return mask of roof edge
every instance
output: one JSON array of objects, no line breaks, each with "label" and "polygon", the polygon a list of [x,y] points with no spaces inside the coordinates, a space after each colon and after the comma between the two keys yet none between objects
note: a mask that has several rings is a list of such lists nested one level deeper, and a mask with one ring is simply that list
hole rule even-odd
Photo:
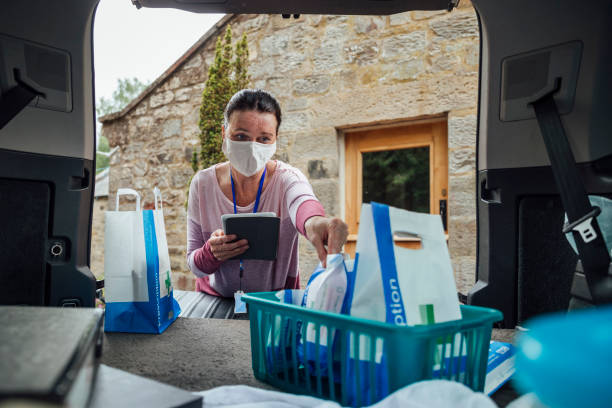
[{"label": "roof edge", "polygon": [[155,89],[181,66],[201,47],[211,38],[218,34],[229,21],[237,16],[234,14],[226,14],[218,21],[180,57],[167,69],[135,98],[126,105],[122,110],[105,115],[98,118],[98,122],[103,123],[108,123],[120,119],[133,109]]}]

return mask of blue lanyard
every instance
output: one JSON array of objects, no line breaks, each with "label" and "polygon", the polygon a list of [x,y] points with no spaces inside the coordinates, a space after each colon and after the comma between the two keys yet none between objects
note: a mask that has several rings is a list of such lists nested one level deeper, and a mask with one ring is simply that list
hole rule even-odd
[{"label": "blue lanyard", "polygon": [[[267,168],[266,170],[265,166],[264,169],[262,176],[260,180],[258,189],[254,206],[253,213],[257,212],[263,187],[265,177]],[[236,196],[235,191],[235,187],[233,177],[231,173],[231,169],[230,168],[230,173],[232,192],[233,204],[234,210],[234,214],[237,214]]]},{"label": "blue lanyard", "polygon": [[[264,182],[265,177],[267,168],[265,167],[260,181],[253,210],[253,214],[257,212],[259,204]],[[230,170],[230,175],[232,191],[233,204],[234,210],[234,214],[237,214],[237,207],[236,200],[235,187],[233,177],[231,173],[231,167]],[[239,279],[239,286],[240,284],[239,290],[242,291],[242,279],[244,271],[243,261],[244,260],[240,259]]]}]

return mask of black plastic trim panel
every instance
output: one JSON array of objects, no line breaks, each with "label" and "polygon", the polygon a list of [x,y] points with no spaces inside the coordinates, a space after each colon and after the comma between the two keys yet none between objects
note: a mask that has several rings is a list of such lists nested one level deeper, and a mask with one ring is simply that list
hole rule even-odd
[{"label": "black plastic trim panel", "polygon": [[[94,178],[94,164],[92,160],[18,152],[0,149],[0,178],[13,186],[17,183],[47,185],[50,193],[46,243],[32,242],[32,246],[46,248],[31,255],[38,258],[37,264],[46,265],[43,279],[32,284],[41,284],[36,292],[44,291],[45,295],[27,303],[51,306],[62,306],[64,302],[69,306],[94,307],[96,284],[95,279],[89,267],[89,254],[91,234],[91,219]],[[12,282],[7,277],[12,275],[2,272],[20,265],[10,265],[11,254],[4,252],[7,259],[0,259],[0,284],[9,289]],[[3,230],[0,236],[0,245],[8,247],[14,244],[15,239],[26,232],[16,229],[12,231]],[[0,304],[7,304],[6,300],[0,298]],[[11,214],[1,214],[0,217],[11,217]],[[19,295],[15,294],[11,299],[19,299]],[[16,300],[9,303],[24,303]]]},{"label": "black plastic trim panel", "polygon": [[[530,303],[530,296],[566,298],[569,293],[550,293],[548,287],[540,287],[532,293],[526,294],[521,284],[521,276],[525,277],[525,270],[534,267],[518,259],[522,250],[519,243],[521,234],[525,234],[525,226],[521,227],[519,222],[521,204],[528,200],[549,197],[551,202],[559,199],[551,168],[547,167],[532,167],[528,168],[483,170],[478,173],[477,196],[478,227],[476,283],[468,295],[468,303],[496,308],[504,313],[503,327],[512,328],[531,316],[552,310],[535,310],[527,308],[525,303]],[[611,158],[607,157],[596,162],[578,165],[579,170],[587,192],[610,197],[612,193],[612,173],[609,168]],[[548,266],[550,273],[559,273],[559,280],[566,280],[567,271],[575,268],[575,257],[572,261],[566,255],[564,259],[574,264],[558,266],[552,258]],[[558,220],[560,224],[559,231],[562,227],[562,222]]]}]

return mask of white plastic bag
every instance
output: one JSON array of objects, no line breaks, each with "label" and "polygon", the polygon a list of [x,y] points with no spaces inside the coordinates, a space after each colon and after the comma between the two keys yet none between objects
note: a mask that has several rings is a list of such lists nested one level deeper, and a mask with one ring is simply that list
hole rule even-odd
[{"label": "white plastic bag", "polygon": [[[336,313],[341,313],[342,311],[347,290],[348,272],[346,268],[343,254],[332,254],[327,256],[325,269],[320,265],[310,279],[304,294],[303,305],[308,308]],[[298,354],[302,362],[306,363],[313,373],[317,371],[316,361],[318,361],[321,375],[328,375],[328,361],[333,359],[334,347],[336,340],[336,331],[329,332],[328,327],[324,324],[319,324],[318,344],[317,340],[317,325],[309,322],[306,327],[306,339],[298,349]]]},{"label": "white plastic bag", "polygon": [[[305,307],[317,310],[322,310],[337,313],[341,312],[344,299],[347,289],[347,273],[344,263],[344,258],[342,254],[327,255],[326,264],[326,268],[319,274],[313,275],[304,294],[305,300]],[[314,325],[310,323],[307,332],[307,339],[314,342]],[[327,336],[326,328],[322,325],[321,330],[321,337]]]}]

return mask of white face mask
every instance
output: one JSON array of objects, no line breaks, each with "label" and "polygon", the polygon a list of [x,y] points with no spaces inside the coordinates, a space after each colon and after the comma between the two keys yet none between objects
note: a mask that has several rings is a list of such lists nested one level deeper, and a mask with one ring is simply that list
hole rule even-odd
[{"label": "white face mask", "polygon": [[222,146],[222,150],[232,166],[240,173],[246,176],[252,176],[262,169],[265,165],[272,157],[276,151],[276,142],[271,144],[264,144],[256,142],[236,141],[231,140],[225,136]]}]

